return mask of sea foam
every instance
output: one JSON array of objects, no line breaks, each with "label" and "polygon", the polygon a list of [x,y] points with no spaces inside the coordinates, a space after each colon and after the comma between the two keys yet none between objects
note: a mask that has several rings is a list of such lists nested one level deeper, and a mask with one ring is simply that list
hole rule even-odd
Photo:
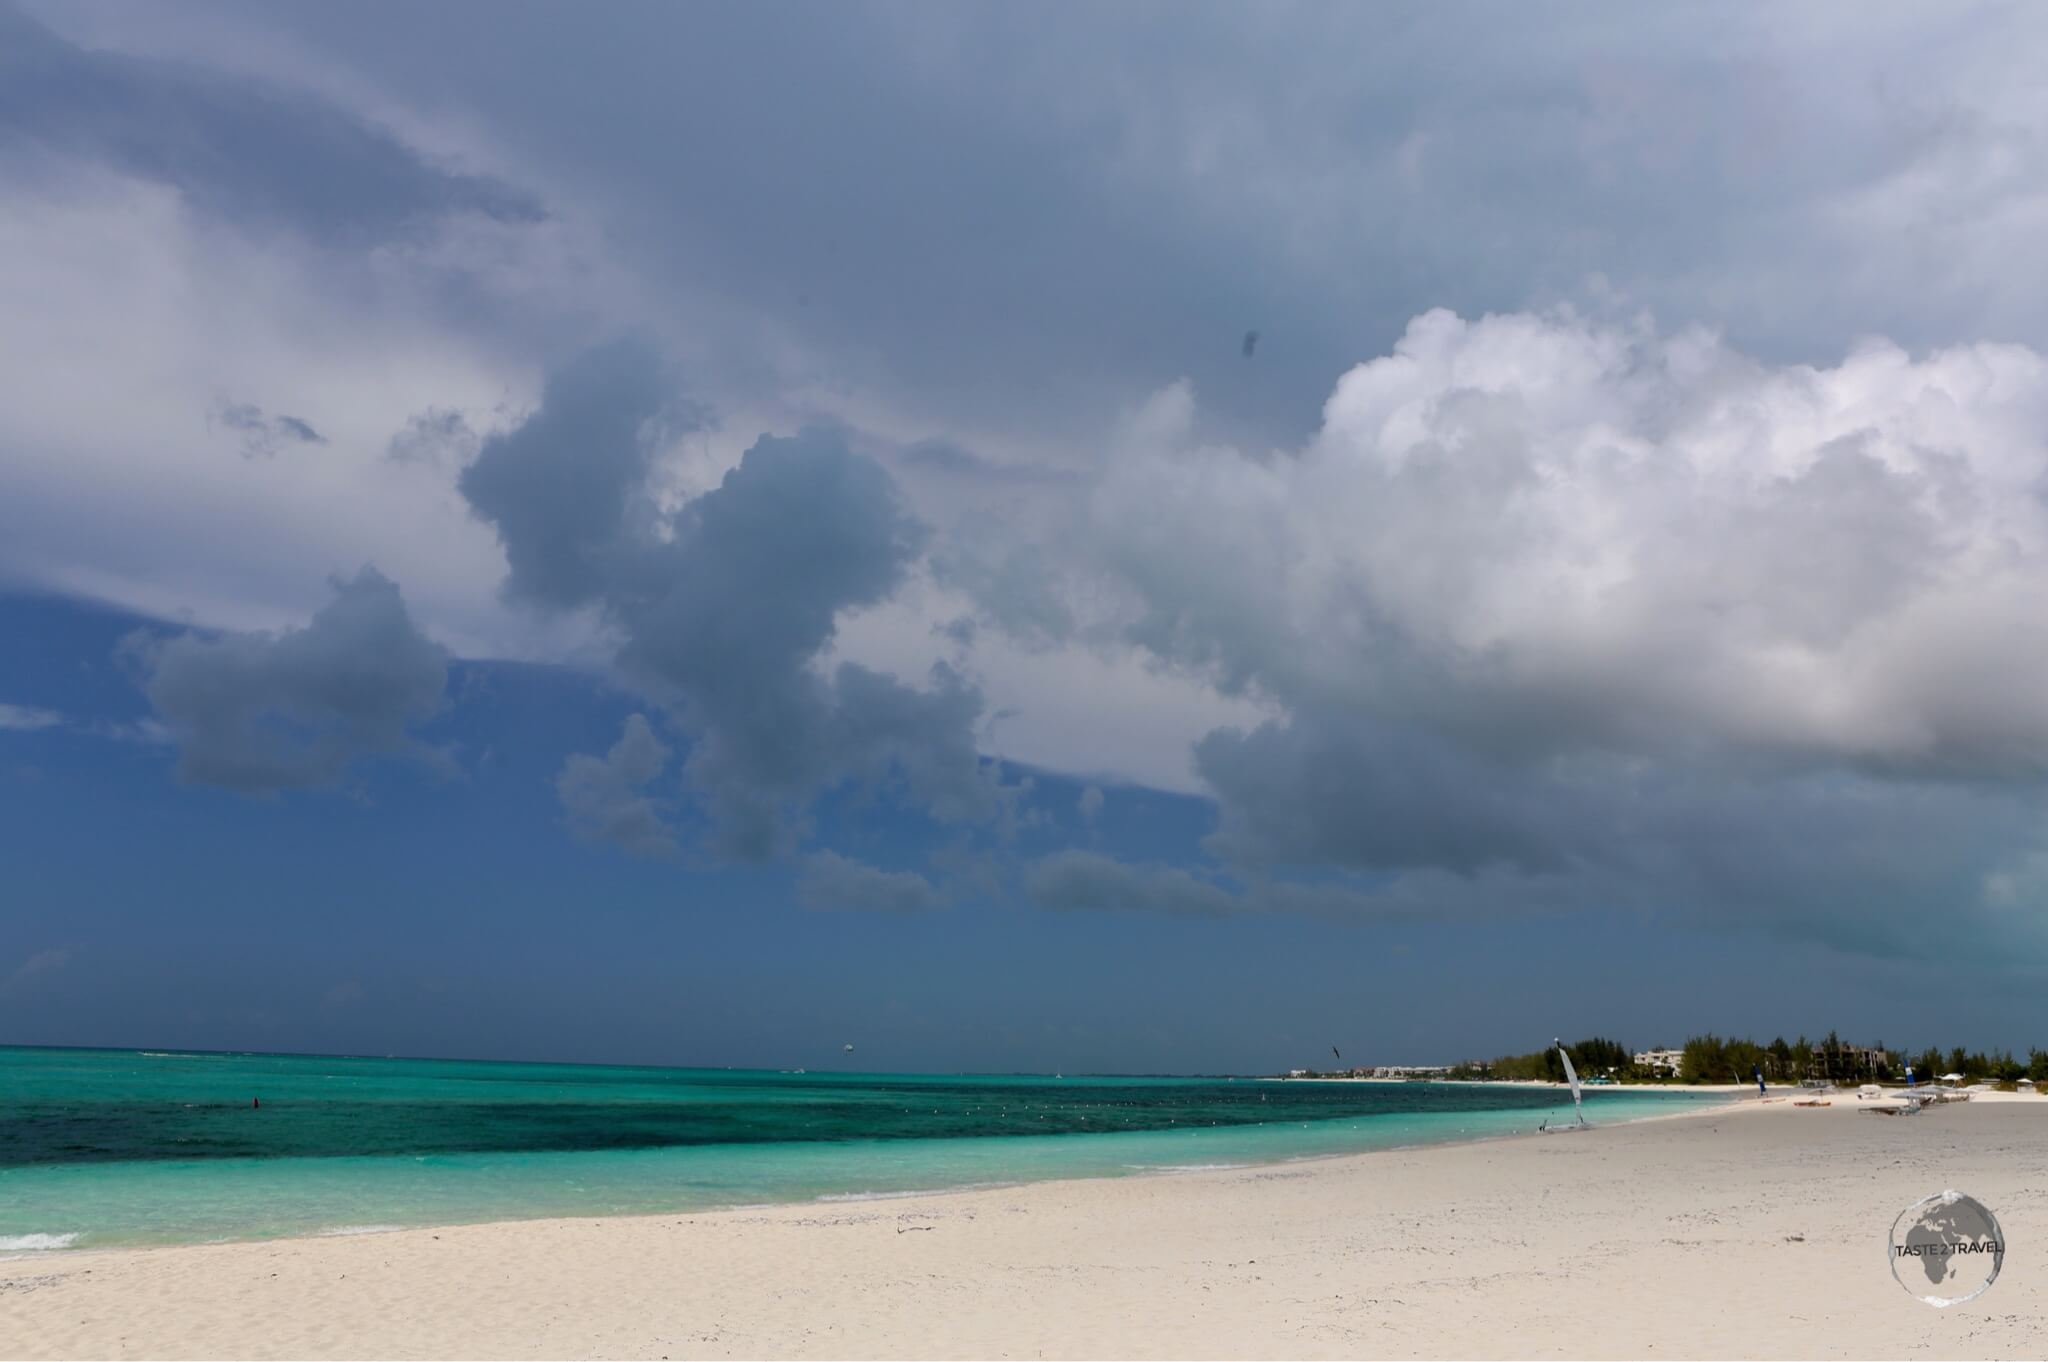
[{"label": "sea foam", "polygon": [[80,1236],[76,1233],[55,1234],[32,1233],[18,1236],[0,1236],[0,1253],[28,1252],[65,1249],[73,1245]]},{"label": "sea foam", "polygon": [[942,1185],[926,1188],[852,1191],[820,1194],[813,1199],[822,1203],[843,1203],[905,1199],[944,1195],[957,1192],[997,1189],[1017,1185],[1012,1182],[984,1181]]},{"label": "sea foam", "polygon": [[1255,1166],[1244,1162],[1215,1162],[1209,1163],[1165,1164],[1124,1164],[1125,1169],[1148,1173],[1181,1173],[1235,1170]]}]

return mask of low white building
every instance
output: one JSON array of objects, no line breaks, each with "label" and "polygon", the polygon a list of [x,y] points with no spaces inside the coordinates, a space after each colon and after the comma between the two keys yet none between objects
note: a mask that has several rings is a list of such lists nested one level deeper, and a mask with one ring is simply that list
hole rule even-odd
[{"label": "low white building", "polygon": [[1683,1051],[1678,1049],[1651,1049],[1636,1053],[1632,1056],[1634,1067],[1655,1073],[1676,1076],[1682,1063]]}]

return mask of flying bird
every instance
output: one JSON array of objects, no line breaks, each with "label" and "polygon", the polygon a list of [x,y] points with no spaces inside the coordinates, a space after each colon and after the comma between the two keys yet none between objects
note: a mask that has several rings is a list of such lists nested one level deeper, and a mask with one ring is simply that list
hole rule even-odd
[{"label": "flying bird", "polygon": [[1248,359],[1253,357],[1255,348],[1260,334],[1257,330],[1248,330],[1244,336],[1242,344],[1242,356]]}]

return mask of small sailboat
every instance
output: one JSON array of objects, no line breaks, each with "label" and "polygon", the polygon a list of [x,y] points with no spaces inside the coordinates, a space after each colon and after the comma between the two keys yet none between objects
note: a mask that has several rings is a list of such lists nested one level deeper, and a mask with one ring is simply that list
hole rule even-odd
[{"label": "small sailboat", "polygon": [[1553,1043],[1558,1050],[1575,1105],[1576,1124],[1551,1126],[1547,1119],[1538,1128],[1544,1133],[1562,1133],[1584,1130],[1589,1128],[1583,1114],[1581,1085],[1569,1054],[1562,1045],[1561,1040],[1554,1039]]}]

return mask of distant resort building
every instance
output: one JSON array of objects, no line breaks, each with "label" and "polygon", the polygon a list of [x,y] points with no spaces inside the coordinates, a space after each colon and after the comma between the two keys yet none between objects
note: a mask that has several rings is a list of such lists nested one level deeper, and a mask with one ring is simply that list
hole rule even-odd
[{"label": "distant resort building", "polygon": [[1869,1080],[1888,1076],[1894,1064],[1892,1054],[1881,1048],[1857,1046],[1831,1040],[1814,1046],[1807,1076],[1809,1081],[1839,1081],[1853,1079]]},{"label": "distant resort building", "polygon": [[1683,1051],[1679,1049],[1650,1049],[1633,1054],[1632,1059],[1635,1067],[1663,1077],[1675,1077],[1679,1072],[1683,1057]]},{"label": "distant resort building", "polygon": [[1371,1069],[1368,1076],[1381,1079],[1442,1078],[1450,1072],[1451,1066],[1398,1066],[1378,1066]]}]

